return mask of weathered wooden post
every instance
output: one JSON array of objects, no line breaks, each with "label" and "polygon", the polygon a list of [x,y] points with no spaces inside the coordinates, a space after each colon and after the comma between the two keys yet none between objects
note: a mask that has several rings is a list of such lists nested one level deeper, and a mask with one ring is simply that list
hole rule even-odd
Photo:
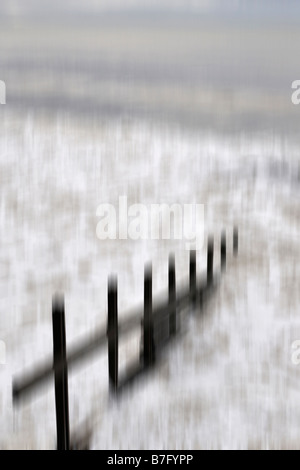
[{"label": "weathered wooden post", "polygon": [[170,305],[174,304],[174,309],[171,310],[169,317],[169,335],[172,336],[176,334],[177,328],[177,315],[175,303],[176,301],[176,281],[175,262],[175,258],[173,254],[170,254],[169,258],[168,271],[168,283],[169,303]]},{"label": "weathered wooden post", "polygon": [[207,284],[208,286],[212,284],[213,280],[213,263],[214,245],[214,241],[212,236],[211,235],[208,239],[207,254]]},{"label": "weathered wooden post", "polygon": [[145,266],[144,277],[144,310],[143,333],[143,350],[144,366],[148,367],[154,364],[155,359],[154,336],[153,326],[152,309],[152,268],[151,264]]},{"label": "weathered wooden post", "polygon": [[109,382],[110,392],[116,392],[118,387],[118,306],[117,283],[117,277],[110,277],[108,284],[108,325],[107,329],[108,341],[108,362]]},{"label": "weathered wooden post", "polygon": [[53,351],[54,367],[58,365],[60,366],[54,371],[55,389],[56,418],[57,432],[57,450],[70,450],[69,412],[68,395],[68,376],[67,369],[66,346],[65,317],[64,301],[63,297],[54,296],[52,304],[53,345]]},{"label": "weathered wooden post", "polygon": [[236,256],[238,253],[238,228],[235,226],[233,230],[233,254]]},{"label": "weathered wooden post", "polygon": [[197,279],[196,272],[196,250],[190,250],[189,267],[189,284],[190,288],[191,298],[193,305],[195,305],[196,297],[196,277]]},{"label": "weathered wooden post", "polygon": [[226,266],[226,233],[224,229],[221,234],[221,271],[225,270]]}]

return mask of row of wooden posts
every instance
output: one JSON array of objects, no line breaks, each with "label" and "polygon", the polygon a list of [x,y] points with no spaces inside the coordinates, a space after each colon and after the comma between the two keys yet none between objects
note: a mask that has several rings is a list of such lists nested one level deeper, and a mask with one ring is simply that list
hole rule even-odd
[{"label": "row of wooden posts", "polygon": [[[68,382],[68,365],[75,363],[80,359],[88,357],[90,353],[104,344],[106,339],[108,350],[108,364],[109,386],[110,391],[115,394],[122,388],[119,378],[118,349],[120,333],[129,333],[138,323],[142,325],[142,350],[141,359],[132,376],[148,369],[154,365],[159,348],[159,344],[155,340],[155,335],[163,320],[167,320],[168,331],[165,339],[172,339],[179,329],[178,318],[180,309],[190,306],[192,308],[196,306],[197,302],[202,302],[203,296],[212,286],[214,282],[214,243],[213,238],[209,236],[207,247],[207,257],[206,278],[204,283],[197,286],[196,251],[191,250],[189,260],[189,279],[186,287],[180,290],[176,289],[176,280],[175,259],[174,255],[169,255],[168,276],[168,300],[153,308],[152,285],[152,268],[150,264],[145,267],[144,282],[144,302],[142,316],[134,314],[130,319],[119,323],[118,316],[118,289],[116,277],[110,278],[108,284],[108,296],[107,301],[108,311],[106,332],[101,331],[94,341],[85,343],[67,355],[64,298],[55,296],[53,300],[52,307],[53,342],[53,360],[49,365],[21,381],[15,381],[13,385],[13,396],[15,401],[26,393],[42,383],[54,373],[57,438],[57,450],[69,450],[77,446],[70,442],[69,413]],[[220,251],[221,265],[221,272],[226,268],[226,234],[224,230],[221,235]],[[235,256],[238,251],[238,230],[234,227],[233,234],[233,252]]]}]

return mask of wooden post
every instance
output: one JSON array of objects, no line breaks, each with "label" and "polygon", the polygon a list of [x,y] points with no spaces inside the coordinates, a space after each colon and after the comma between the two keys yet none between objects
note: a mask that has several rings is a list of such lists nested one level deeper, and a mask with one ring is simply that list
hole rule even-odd
[{"label": "wooden post", "polygon": [[238,228],[236,227],[234,227],[233,232],[233,254],[236,256],[238,253]]},{"label": "wooden post", "polygon": [[63,366],[54,372],[55,386],[56,421],[57,426],[57,450],[70,450],[69,416],[68,393],[68,380],[66,356],[66,344],[65,321],[64,298],[54,297],[52,304],[53,345],[53,350],[54,364],[63,363]]},{"label": "wooden post", "polygon": [[117,283],[117,278],[110,278],[108,284],[108,327],[107,331],[108,335],[108,361],[109,383],[110,391],[116,392],[118,387],[118,316]]},{"label": "wooden post", "polygon": [[224,229],[221,234],[221,271],[225,270],[226,266],[226,233]]},{"label": "wooden post", "polygon": [[214,243],[213,238],[211,235],[208,240],[207,255],[207,285],[209,286],[213,281],[213,261],[214,247]]},{"label": "wooden post", "polygon": [[[172,304],[176,302],[176,281],[175,262],[175,258],[173,254],[172,253],[169,257],[168,274],[168,281],[169,299],[169,303]],[[175,309],[170,312],[169,321],[169,335],[172,336],[176,334],[177,326],[176,307],[173,308]]]},{"label": "wooden post", "polygon": [[144,366],[147,367],[152,365],[155,360],[154,339],[152,311],[152,265],[146,265],[144,273],[144,310],[143,333],[143,338],[144,342],[143,346],[143,350]]},{"label": "wooden post", "polygon": [[[190,250],[189,269],[189,276],[190,292],[192,293],[196,288],[196,250]],[[192,299],[193,304],[195,304],[196,296],[195,292],[192,296],[191,301]]]}]

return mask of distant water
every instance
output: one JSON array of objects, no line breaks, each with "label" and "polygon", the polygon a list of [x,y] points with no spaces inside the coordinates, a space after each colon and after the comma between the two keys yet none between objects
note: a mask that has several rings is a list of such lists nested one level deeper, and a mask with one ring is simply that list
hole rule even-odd
[{"label": "distant water", "polygon": [[0,32],[1,53],[0,58],[0,78],[7,83],[7,109],[16,110],[25,114],[29,111],[42,111],[54,115],[61,112],[81,115],[83,120],[89,117],[105,119],[110,117],[149,118],[158,122],[171,122],[206,129],[210,128],[223,131],[273,130],[286,133],[298,131],[299,109],[291,103],[291,82],[300,78],[297,63],[300,30],[295,22],[268,20],[263,16],[260,20],[230,17],[175,16],[170,18],[166,17],[123,15],[73,21],[63,16],[60,20],[30,19],[5,23]]}]

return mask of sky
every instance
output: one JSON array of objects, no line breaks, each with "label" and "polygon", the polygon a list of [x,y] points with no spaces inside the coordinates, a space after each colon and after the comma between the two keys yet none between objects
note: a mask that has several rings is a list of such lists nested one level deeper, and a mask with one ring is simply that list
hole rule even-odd
[{"label": "sky", "polygon": [[[27,109],[43,107],[51,110],[70,109],[89,113],[93,110],[101,115],[117,115],[129,112],[148,117],[150,113],[163,119],[180,119],[180,123],[190,121],[197,126],[217,119],[222,127],[230,121],[229,114],[239,125],[241,114],[246,117],[246,125],[261,126],[257,113],[266,115],[273,122],[286,123],[288,114],[294,129],[298,110],[291,102],[291,83],[299,78],[299,68],[296,59],[299,55],[300,29],[297,22],[300,18],[300,6],[293,0],[138,0],[7,0],[0,0],[0,78],[6,82],[9,105]],[[121,5],[124,16],[105,16],[106,11],[120,12]],[[168,12],[176,15],[168,21]],[[289,16],[295,24],[285,20]]]},{"label": "sky", "polygon": [[3,17],[18,17],[36,15],[40,16],[52,14],[57,15],[70,14],[74,15],[83,14],[91,14],[109,12],[142,12],[161,11],[172,13],[177,12],[184,13],[203,13],[218,12],[222,14],[249,14],[273,16],[275,15],[295,17],[300,11],[299,1],[295,0],[184,0],[86,0],[83,2],[80,0],[64,0],[64,2],[57,0],[1,0],[0,9],[0,15]]}]

